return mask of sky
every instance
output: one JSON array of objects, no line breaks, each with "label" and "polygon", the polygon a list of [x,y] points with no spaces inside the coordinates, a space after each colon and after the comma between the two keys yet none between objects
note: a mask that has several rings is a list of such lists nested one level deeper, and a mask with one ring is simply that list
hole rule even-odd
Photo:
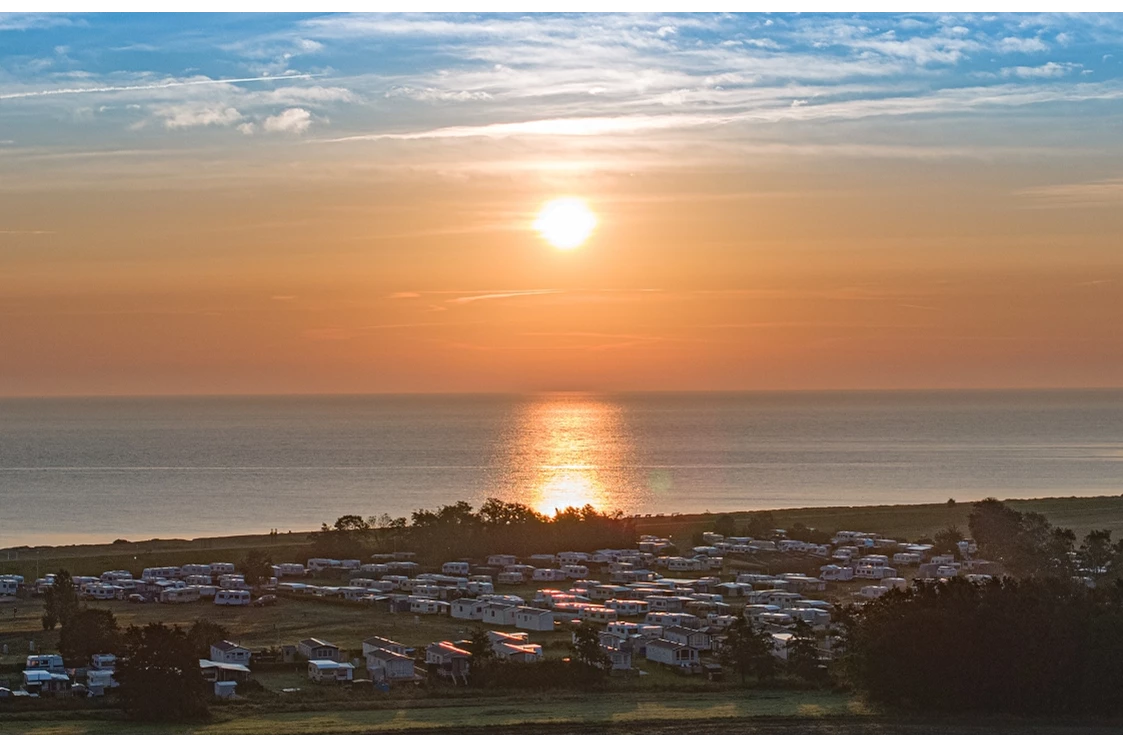
[{"label": "sky", "polygon": [[[0,15],[0,396],[274,393],[1094,387],[1123,386],[1123,251],[1123,17],[1087,15]],[[591,237],[572,251],[556,250],[532,228],[542,205],[560,196],[582,199],[598,219]]]}]

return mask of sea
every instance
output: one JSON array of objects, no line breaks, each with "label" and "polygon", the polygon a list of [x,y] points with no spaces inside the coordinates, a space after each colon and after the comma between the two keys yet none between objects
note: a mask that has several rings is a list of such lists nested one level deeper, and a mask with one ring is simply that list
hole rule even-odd
[{"label": "sea", "polygon": [[1123,491],[1123,390],[790,392],[655,394],[546,393],[527,395],[423,395],[0,399],[0,547],[311,530],[344,514],[399,517],[461,500],[477,505],[490,497],[521,502],[548,514],[571,505],[642,515],[785,508],[799,506],[893,504],[1055,496],[1118,495]]}]

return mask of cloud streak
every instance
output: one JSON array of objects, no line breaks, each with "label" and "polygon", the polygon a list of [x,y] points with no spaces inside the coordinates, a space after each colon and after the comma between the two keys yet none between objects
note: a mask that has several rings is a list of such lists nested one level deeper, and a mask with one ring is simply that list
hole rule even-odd
[{"label": "cloud streak", "polygon": [[463,296],[447,300],[447,303],[462,305],[482,301],[500,300],[505,299],[538,296],[552,295],[564,293],[566,292],[560,289],[534,289],[530,290],[501,291],[469,296]]},{"label": "cloud streak", "polygon": [[1123,178],[1113,178],[1082,183],[1061,184],[1041,186],[1018,191],[1016,195],[1031,199],[1036,206],[1053,207],[1117,207],[1123,203]]},{"label": "cloud streak", "polygon": [[117,85],[77,88],[64,88],[8,93],[0,93],[0,100],[11,100],[41,97],[141,91],[150,91],[175,88],[286,80],[311,79],[320,74],[300,74],[238,78],[210,79],[167,81],[159,83],[130,85]]}]

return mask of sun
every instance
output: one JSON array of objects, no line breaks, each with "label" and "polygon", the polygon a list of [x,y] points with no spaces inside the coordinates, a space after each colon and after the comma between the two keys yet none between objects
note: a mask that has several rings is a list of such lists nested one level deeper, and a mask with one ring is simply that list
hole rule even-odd
[{"label": "sun", "polygon": [[580,198],[565,197],[552,200],[544,205],[538,214],[533,226],[545,240],[557,249],[570,250],[579,246],[586,241],[598,223],[597,217]]}]

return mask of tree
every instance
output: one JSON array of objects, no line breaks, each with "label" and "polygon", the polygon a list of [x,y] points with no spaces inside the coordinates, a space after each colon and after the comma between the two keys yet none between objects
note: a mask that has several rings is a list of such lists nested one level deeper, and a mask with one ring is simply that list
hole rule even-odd
[{"label": "tree", "polygon": [[52,630],[59,624],[65,625],[72,615],[78,611],[79,607],[78,596],[70,572],[64,569],[56,573],[54,584],[47,588],[44,597],[44,613],[41,619],[43,630]]},{"label": "tree", "polygon": [[1021,513],[991,497],[976,504],[968,518],[970,531],[979,548],[980,555],[1001,563],[1008,572],[1016,576],[1029,576],[1069,578],[1073,571],[1071,559],[1075,544],[1075,534],[1070,530],[1053,527],[1044,516],[1038,513]]},{"label": "tree", "polygon": [[177,627],[171,628],[159,623],[151,623],[142,628],[131,626],[125,633],[123,651],[114,676],[120,684],[119,694],[127,716],[131,719],[148,721],[177,722],[196,720],[207,716],[208,684],[200,672],[197,653],[186,632]]},{"label": "tree", "polygon": [[545,516],[525,505],[513,502],[507,502],[489,497],[484,503],[477,513],[483,524],[490,527],[497,527],[541,523],[548,520]]},{"label": "tree", "polygon": [[755,629],[744,617],[737,617],[727,630],[726,637],[722,647],[720,656],[723,663],[737,671],[741,678],[741,682],[745,684],[747,676],[754,675],[761,680],[769,680],[773,674],[775,667],[770,634],[764,631]]},{"label": "tree", "polygon": [[243,559],[239,567],[242,571],[245,581],[252,586],[266,582],[272,575],[272,558],[263,551],[255,548],[250,550]]},{"label": "tree", "polygon": [[808,527],[802,522],[796,522],[791,527],[786,530],[787,537],[791,539],[821,545],[830,544],[832,538],[831,534],[814,528]]},{"label": "tree", "polygon": [[581,624],[575,629],[570,647],[573,662],[581,668],[589,679],[598,680],[604,676],[611,664],[611,659],[601,646],[599,639],[599,630],[594,626],[586,622]]},{"label": "tree", "polygon": [[745,531],[751,538],[768,540],[773,536],[776,528],[776,523],[771,512],[754,512],[750,515],[747,526]]},{"label": "tree", "polygon": [[495,655],[493,645],[487,631],[481,628],[477,628],[473,633],[466,648],[472,655],[470,662],[470,669],[474,671],[484,666],[495,659]]},{"label": "tree", "polygon": [[1108,564],[1112,561],[1115,553],[1111,543],[1112,530],[1100,530],[1098,531],[1090,531],[1085,537],[1080,547],[1079,556],[1083,567],[1091,572],[1096,579],[1106,573]]},{"label": "tree", "polygon": [[319,556],[333,558],[362,558],[368,555],[371,525],[359,515],[343,515],[337,519],[333,525],[322,524],[320,531],[309,536],[313,541],[311,556]]},{"label": "tree", "polygon": [[342,532],[358,531],[362,532],[370,529],[370,524],[359,515],[344,515],[336,519],[334,526],[334,530]]},{"label": "tree", "polygon": [[394,518],[389,513],[384,513],[376,517],[371,517],[371,524],[375,529],[384,530],[400,530],[406,528],[408,524],[407,518],[403,517]]},{"label": "tree", "polygon": [[820,683],[826,674],[819,657],[817,638],[811,626],[803,621],[796,621],[793,631],[793,635],[787,646],[787,668],[790,673],[809,683]]},{"label": "tree", "polygon": [[396,551],[401,541],[405,539],[408,534],[408,520],[404,517],[394,518],[386,512],[376,517],[369,518],[368,522],[373,528],[371,535],[373,542],[373,551]]},{"label": "tree", "polygon": [[226,628],[215,622],[205,618],[200,618],[195,620],[186,633],[187,638],[197,658],[209,658],[211,645],[227,639],[229,634]]},{"label": "tree", "polygon": [[936,533],[933,542],[934,547],[933,549],[936,554],[951,554],[960,559],[961,553],[957,544],[965,538],[959,528],[955,526],[949,526]]},{"label": "tree", "polygon": [[111,610],[87,608],[74,613],[62,625],[59,642],[59,651],[66,662],[76,665],[85,665],[93,654],[117,652],[120,642],[120,633],[116,619]]},{"label": "tree", "polygon": [[735,519],[732,515],[727,514],[723,514],[716,519],[714,523],[714,532],[727,537],[736,534]]}]

